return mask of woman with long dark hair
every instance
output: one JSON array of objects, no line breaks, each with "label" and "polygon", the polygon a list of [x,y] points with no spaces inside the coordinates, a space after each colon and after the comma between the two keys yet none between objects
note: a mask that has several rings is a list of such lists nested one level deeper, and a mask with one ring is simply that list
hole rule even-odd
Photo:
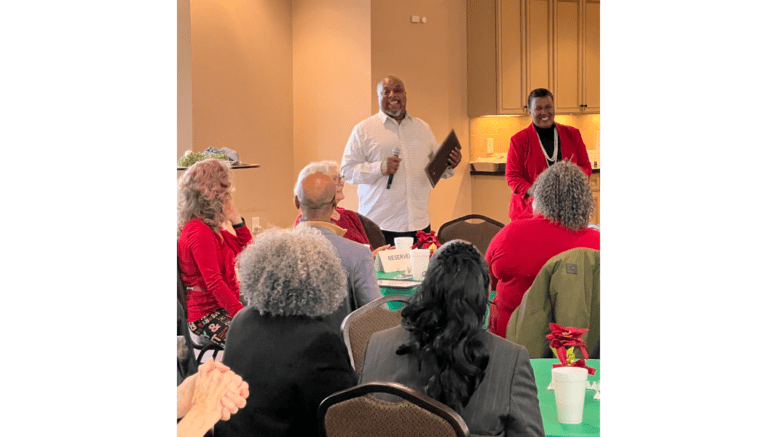
[{"label": "woman with long dark hair", "polygon": [[489,279],[487,267],[481,255],[474,246],[460,239],[445,244],[434,254],[425,278],[417,292],[402,311],[402,326],[373,334],[368,344],[360,383],[379,381],[397,382],[414,388],[447,405],[459,413],[468,425],[471,435],[544,436],[534,377],[526,348],[482,330],[488,303]]}]

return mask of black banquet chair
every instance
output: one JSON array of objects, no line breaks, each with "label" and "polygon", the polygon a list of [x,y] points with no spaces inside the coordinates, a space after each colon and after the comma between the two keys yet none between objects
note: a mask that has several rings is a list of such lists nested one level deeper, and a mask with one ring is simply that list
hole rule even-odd
[{"label": "black banquet chair", "polygon": [[373,221],[357,212],[357,215],[361,222],[365,230],[368,239],[374,250],[385,245],[385,238],[379,226]]},{"label": "black banquet chair", "polygon": [[364,362],[364,358],[368,341],[373,333],[401,325],[401,310],[390,310],[383,307],[386,302],[408,302],[409,297],[404,295],[388,295],[374,300],[355,310],[344,318],[341,327],[341,332],[348,351],[352,366],[358,376],[360,375]]},{"label": "black banquet chair", "polygon": [[484,256],[492,239],[505,225],[502,223],[488,217],[476,214],[470,214],[450,221],[443,224],[439,229],[437,233],[438,241],[442,244],[455,239],[461,239],[472,243]]}]

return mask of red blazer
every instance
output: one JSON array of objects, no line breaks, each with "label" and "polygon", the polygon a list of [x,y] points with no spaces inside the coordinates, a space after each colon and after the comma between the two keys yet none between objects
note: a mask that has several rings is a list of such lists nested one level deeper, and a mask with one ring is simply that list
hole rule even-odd
[{"label": "red blazer", "polygon": [[[505,175],[507,182],[513,193],[509,210],[509,218],[513,220],[533,217],[532,207],[533,197],[525,197],[527,191],[534,182],[539,174],[547,168],[547,163],[536,131],[532,122],[528,127],[515,134],[511,139],[507,158]],[[581,135],[578,129],[556,123],[562,159],[567,159],[581,167],[588,177],[592,174],[592,168]]]}]

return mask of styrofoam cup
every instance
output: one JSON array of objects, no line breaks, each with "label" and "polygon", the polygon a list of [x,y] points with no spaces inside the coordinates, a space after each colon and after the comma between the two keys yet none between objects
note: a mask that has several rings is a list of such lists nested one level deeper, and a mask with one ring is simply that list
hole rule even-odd
[{"label": "styrofoam cup", "polygon": [[557,367],[552,370],[552,377],[557,409],[558,421],[563,424],[578,424],[582,423],[585,396],[586,384],[588,373],[585,368],[575,367]]},{"label": "styrofoam cup", "polygon": [[428,267],[430,256],[430,249],[415,249],[410,252],[411,256],[411,269],[414,280],[423,280]]},{"label": "styrofoam cup", "polygon": [[410,250],[413,244],[414,239],[411,237],[398,237],[394,239],[395,247],[400,250],[402,249],[406,249]]}]

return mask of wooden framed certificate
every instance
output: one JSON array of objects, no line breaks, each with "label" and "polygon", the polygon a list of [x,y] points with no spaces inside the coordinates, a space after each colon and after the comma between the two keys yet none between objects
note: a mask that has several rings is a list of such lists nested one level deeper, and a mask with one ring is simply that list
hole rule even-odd
[{"label": "wooden framed certificate", "polygon": [[433,188],[435,187],[448,166],[448,158],[451,152],[455,148],[461,150],[461,146],[453,129],[435,153],[435,155],[426,167],[425,171]]}]

